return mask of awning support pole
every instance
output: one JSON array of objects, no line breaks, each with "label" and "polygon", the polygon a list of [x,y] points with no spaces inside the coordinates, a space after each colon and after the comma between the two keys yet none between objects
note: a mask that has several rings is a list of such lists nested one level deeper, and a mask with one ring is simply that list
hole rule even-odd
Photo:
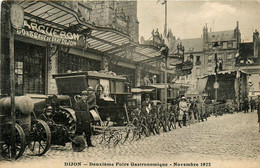
[{"label": "awning support pole", "polygon": [[15,111],[15,68],[14,63],[15,65],[14,54],[14,39],[13,28],[11,22],[11,14],[10,10],[11,8],[11,4],[10,2],[9,11],[9,19],[8,23],[9,31],[9,48],[10,66],[10,88],[11,106],[11,121],[12,119],[11,128],[11,157],[13,162],[15,160],[16,152],[16,147],[15,143],[16,139],[15,134],[16,134],[15,127],[16,120]]}]

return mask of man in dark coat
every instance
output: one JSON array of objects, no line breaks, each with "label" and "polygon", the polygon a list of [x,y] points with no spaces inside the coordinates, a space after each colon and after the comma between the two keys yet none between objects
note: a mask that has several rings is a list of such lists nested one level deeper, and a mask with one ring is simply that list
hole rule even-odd
[{"label": "man in dark coat", "polygon": [[86,141],[88,146],[90,147],[94,147],[91,142],[91,132],[90,117],[89,106],[87,102],[87,97],[88,93],[85,89],[81,94],[81,98],[77,101],[76,100],[75,107],[75,112],[77,120],[76,135],[81,135],[84,133],[85,133]]},{"label": "man in dark coat", "polygon": [[259,126],[259,133],[260,131],[260,96],[258,96],[257,107],[258,120]]},{"label": "man in dark coat", "polygon": [[255,108],[255,101],[251,96],[250,103],[251,112],[253,112]]},{"label": "man in dark coat", "polygon": [[248,113],[249,107],[249,103],[247,98],[246,97],[243,103],[245,112],[246,113]]}]

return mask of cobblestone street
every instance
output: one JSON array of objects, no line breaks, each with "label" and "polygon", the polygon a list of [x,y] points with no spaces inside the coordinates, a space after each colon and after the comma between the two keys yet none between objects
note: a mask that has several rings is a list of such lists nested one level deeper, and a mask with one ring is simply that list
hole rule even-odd
[{"label": "cobblestone street", "polygon": [[[114,148],[109,148],[98,145],[94,148],[87,148],[81,153],[73,152],[69,143],[66,147],[51,147],[48,153],[41,157],[32,157],[25,153],[23,157],[15,163],[12,163],[4,161],[2,163],[3,167],[10,166],[20,167],[18,165],[26,165],[26,167],[64,167],[64,162],[81,162],[81,166],[91,166],[89,162],[96,163],[113,163],[115,167],[116,162],[129,163],[129,168],[131,163],[131,162],[140,163],[167,163],[169,167],[178,167],[173,163],[198,163],[200,168],[201,163],[211,163],[210,167],[258,167],[260,164],[260,132],[258,132],[257,116],[256,111],[252,113],[242,113],[228,114],[218,117],[211,117],[205,122],[196,123],[189,126],[158,135],[149,137],[126,145],[119,145]],[[152,166],[156,168],[160,166]],[[101,165],[100,167],[105,167]]]}]

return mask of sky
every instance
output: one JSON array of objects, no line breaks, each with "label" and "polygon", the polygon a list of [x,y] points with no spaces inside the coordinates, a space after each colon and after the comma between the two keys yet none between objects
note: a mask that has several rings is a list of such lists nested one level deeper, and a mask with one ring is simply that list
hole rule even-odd
[{"label": "sky", "polygon": [[[239,0],[206,1],[198,0],[189,1],[185,0],[167,0],[167,11],[168,20],[167,18],[168,29],[170,28],[176,38],[186,39],[189,38],[200,38],[202,34],[203,27],[207,24],[208,30],[217,31],[230,30],[234,30],[236,26],[236,22],[239,21],[239,26],[241,34],[242,41],[247,42],[253,41],[252,40],[253,33],[256,28],[260,32],[260,0],[251,1]],[[152,30],[158,28],[159,32],[163,34],[164,26],[164,19],[165,7],[166,6],[162,5],[163,0],[143,0],[144,1],[139,0],[137,3],[137,14],[139,22],[139,37],[143,36],[146,40],[150,38]]]}]

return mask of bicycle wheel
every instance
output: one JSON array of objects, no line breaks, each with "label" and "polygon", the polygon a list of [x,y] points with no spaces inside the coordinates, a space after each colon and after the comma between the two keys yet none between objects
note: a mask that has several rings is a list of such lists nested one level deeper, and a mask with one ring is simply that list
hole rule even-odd
[{"label": "bicycle wheel", "polygon": [[125,135],[123,135],[121,142],[121,144],[125,144],[125,143],[129,142],[129,143],[133,141],[134,137],[134,130],[135,128],[134,127],[136,126],[132,125],[131,126],[127,126],[125,133]]}]

